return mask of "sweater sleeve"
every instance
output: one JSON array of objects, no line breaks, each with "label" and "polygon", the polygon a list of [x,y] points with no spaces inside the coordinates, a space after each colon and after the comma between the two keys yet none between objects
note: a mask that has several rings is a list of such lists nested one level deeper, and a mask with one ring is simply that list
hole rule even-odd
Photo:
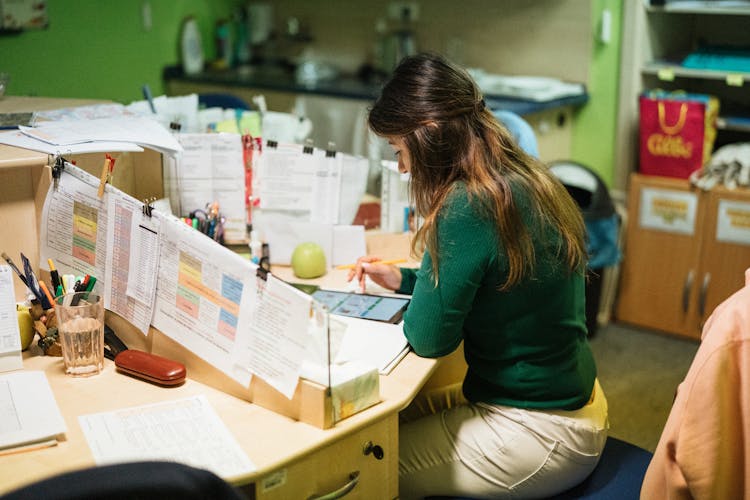
[{"label": "sweater sleeve", "polygon": [[417,270],[412,268],[400,268],[401,273],[402,277],[400,287],[396,291],[396,293],[410,295],[412,294],[414,289],[417,277],[416,274]]},{"label": "sweater sleeve", "polygon": [[[437,222],[437,235],[439,256],[438,283],[433,280],[432,259],[428,252],[424,254],[420,269],[416,271],[411,302],[404,317],[404,332],[412,347],[418,355],[426,357],[439,357],[454,351],[463,338],[463,323],[471,308],[476,293],[486,275],[488,266],[496,265],[497,241],[495,228],[488,219],[479,217],[469,202],[465,193],[461,190],[448,200],[442,210]],[[402,276],[402,288],[405,280]]]}]

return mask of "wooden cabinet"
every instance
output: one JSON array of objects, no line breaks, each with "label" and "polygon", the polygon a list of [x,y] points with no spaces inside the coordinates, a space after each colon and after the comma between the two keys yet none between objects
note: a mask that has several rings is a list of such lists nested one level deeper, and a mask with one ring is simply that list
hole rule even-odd
[{"label": "wooden cabinet", "polygon": [[339,498],[345,496],[352,499],[393,499],[398,497],[398,417],[395,413],[329,446],[298,462],[259,479],[255,485],[255,498],[264,500],[318,498]]},{"label": "wooden cabinet", "polygon": [[717,305],[743,286],[745,269],[750,268],[750,190],[730,190],[719,187],[709,192],[694,190],[686,180],[632,174],[628,201],[629,217],[616,315],[619,321],[699,339],[702,325]]}]

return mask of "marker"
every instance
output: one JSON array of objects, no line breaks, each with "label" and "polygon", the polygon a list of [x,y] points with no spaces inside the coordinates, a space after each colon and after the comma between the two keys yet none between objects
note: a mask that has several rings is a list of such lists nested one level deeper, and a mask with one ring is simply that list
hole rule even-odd
[{"label": "marker", "polygon": [[39,283],[40,288],[49,302],[50,306],[43,309],[55,308],[55,302],[49,290],[44,281],[40,280]]},{"label": "marker", "polygon": [[85,291],[92,291],[96,282],[96,278],[94,276],[90,276],[87,286]]},{"label": "marker", "polygon": [[[407,259],[394,259],[390,260],[377,260],[370,263],[377,263],[387,265],[393,265],[407,262]],[[334,269],[354,269],[356,266],[356,264],[347,264],[343,265],[339,265]]]},{"label": "marker", "polygon": [[59,274],[51,258],[47,260],[49,261],[48,262],[52,284],[52,288],[56,290],[60,282]]}]

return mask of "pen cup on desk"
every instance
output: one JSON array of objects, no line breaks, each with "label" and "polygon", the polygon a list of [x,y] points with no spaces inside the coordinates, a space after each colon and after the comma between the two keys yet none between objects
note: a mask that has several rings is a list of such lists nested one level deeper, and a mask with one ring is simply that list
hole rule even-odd
[{"label": "pen cup on desk", "polygon": [[76,292],[59,296],[55,299],[58,330],[66,373],[76,377],[84,377],[97,374],[102,370],[104,354],[104,315],[103,300],[101,296],[90,292]]}]

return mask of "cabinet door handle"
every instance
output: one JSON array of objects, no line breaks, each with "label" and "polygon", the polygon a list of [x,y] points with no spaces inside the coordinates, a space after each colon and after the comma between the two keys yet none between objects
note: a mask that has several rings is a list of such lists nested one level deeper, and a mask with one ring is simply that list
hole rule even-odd
[{"label": "cabinet door handle", "polygon": [[315,494],[309,497],[308,500],[335,500],[343,497],[353,490],[358,484],[360,473],[359,471],[354,471],[349,474],[349,481],[341,487],[331,492],[320,495]]},{"label": "cabinet door handle", "polygon": [[702,318],[705,312],[707,289],[710,283],[711,276],[710,273],[706,273],[704,276],[703,282],[701,287],[701,291],[699,297],[699,313]]},{"label": "cabinet door handle", "polygon": [[686,314],[688,310],[689,306],[690,293],[694,277],[694,271],[690,270],[686,278],[683,290],[682,299],[682,304],[683,312]]}]

